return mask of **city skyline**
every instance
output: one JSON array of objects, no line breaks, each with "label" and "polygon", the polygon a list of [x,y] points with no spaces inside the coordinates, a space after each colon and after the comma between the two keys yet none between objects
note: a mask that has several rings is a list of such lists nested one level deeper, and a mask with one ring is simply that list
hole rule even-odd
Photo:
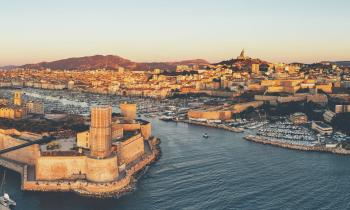
[{"label": "city skyline", "polygon": [[350,49],[350,44],[347,40],[350,34],[350,30],[345,25],[350,20],[350,16],[346,10],[350,3],[344,0],[332,1],[290,1],[281,3],[275,0],[261,1],[254,0],[242,2],[236,1],[192,1],[150,1],[146,2],[138,1],[127,2],[117,1],[103,1],[98,3],[91,1],[70,1],[51,2],[39,1],[32,3],[17,1],[1,2],[0,25],[3,31],[0,43],[2,50],[0,54],[0,66],[11,65],[17,65],[99,54],[114,54],[138,62],[175,61],[200,58],[213,62],[234,58],[244,47],[249,56],[273,62],[301,62],[310,63],[328,60],[333,61],[350,60],[348,53]]}]

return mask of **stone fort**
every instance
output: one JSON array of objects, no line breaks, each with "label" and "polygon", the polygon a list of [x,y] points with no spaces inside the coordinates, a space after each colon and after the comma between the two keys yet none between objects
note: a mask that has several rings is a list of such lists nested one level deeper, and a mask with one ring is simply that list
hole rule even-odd
[{"label": "stone fort", "polygon": [[[0,164],[21,173],[22,177],[22,189],[26,190],[43,191],[73,191],[86,194],[98,195],[119,192],[125,190],[132,181],[134,173],[140,170],[155,160],[157,153],[155,138],[151,137],[151,123],[140,119],[136,119],[136,104],[120,104],[121,114],[112,117],[112,108],[108,106],[92,107],[91,112],[90,129],[86,131],[78,133],[74,139],[71,147],[63,146],[58,149],[48,150],[46,145],[42,145],[34,144],[30,146],[6,153],[0,156]],[[14,129],[0,129],[0,150],[43,138],[43,134],[37,134],[26,132],[21,132]],[[56,144],[71,142],[66,139],[57,139]]]}]

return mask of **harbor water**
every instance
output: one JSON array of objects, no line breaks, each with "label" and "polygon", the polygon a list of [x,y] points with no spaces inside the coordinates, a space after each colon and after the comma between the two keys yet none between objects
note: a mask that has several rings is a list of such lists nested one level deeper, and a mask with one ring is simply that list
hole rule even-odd
[{"label": "harbor water", "polygon": [[[164,209],[350,209],[350,183],[350,156],[345,156],[315,152],[308,152],[291,150],[250,142],[243,139],[244,134],[182,123],[165,122],[154,119],[149,119],[152,123],[154,135],[161,139],[162,156],[140,179],[134,192],[120,198],[100,199],[81,197],[73,193],[64,193],[24,192],[20,190],[20,175],[13,172],[7,171],[6,190],[17,203],[16,210],[114,210],[127,209],[131,210]],[[210,137],[206,139],[202,137],[203,133],[207,133]]]}]

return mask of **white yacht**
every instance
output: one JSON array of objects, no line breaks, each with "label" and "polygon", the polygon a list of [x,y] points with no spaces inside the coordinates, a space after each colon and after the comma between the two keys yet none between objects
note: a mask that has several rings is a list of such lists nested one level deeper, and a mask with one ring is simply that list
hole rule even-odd
[{"label": "white yacht", "polygon": [[0,210],[10,210],[10,207],[16,206],[16,202],[10,198],[9,194],[5,192],[5,179],[6,171],[4,171],[4,173],[0,189],[3,194],[4,195],[0,196]]}]

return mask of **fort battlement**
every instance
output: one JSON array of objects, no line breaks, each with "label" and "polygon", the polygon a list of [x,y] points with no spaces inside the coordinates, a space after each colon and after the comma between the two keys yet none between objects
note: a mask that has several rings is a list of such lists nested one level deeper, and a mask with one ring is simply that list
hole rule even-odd
[{"label": "fort battlement", "polygon": [[70,191],[85,195],[96,196],[116,196],[128,191],[132,190],[133,178],[135,174],[141,170],[146,166],[150,164],[157,159],[159,152],[157,148],[151,146],[152,150],[152,153],[147,155],[141,156],[140,161],[133,165],[125,171],[125,176],[119,179],[114,181],[101,183],[84,180],[68,180],[46,181],[33,181],[28,179],[28,166],[23,166],[22,188],[23,190],[34,191],[59,191],[66,192]]},{"label": "fort battlement", "polygon": [[[34,191],[71,191],[96,196],[116,195],[129,190],[132,183],[134,174],[142,169],[155,160],[159,152],[159,148],[154,146],[154,140],[151,136],[151,124],[145,121],[139,122],[136,120],[130,123],[121,123],[111,122],[111,107],[97,107],[92,109],[92,120],[89,135],[83,135],[83,142],[87,143],[85,147],[79,147],[80,144],[74,144],[74,139],[58,139],[53,142],[40,146],[35,142],[31,145],[0,155],[0,165],[18,172],[22,175],[22,189]],[[28,132],[21,132],[15,129],[2,129],[0,132],[0,149],[6,149],[33,141],[41,140],[44,136]],[[118,129],[120,139],[113,139],[112,145],[112,125]],[[67,147],[67,142],[71,145]]]}]

